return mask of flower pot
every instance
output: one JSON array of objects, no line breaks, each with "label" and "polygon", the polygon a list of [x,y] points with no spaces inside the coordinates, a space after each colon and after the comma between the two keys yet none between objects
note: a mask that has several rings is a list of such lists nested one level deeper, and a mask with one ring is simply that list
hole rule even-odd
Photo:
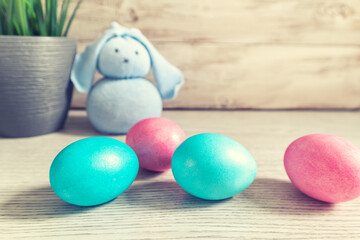
[{"label": "flower pot", "polygon": [[7,137],[28,137],[50,133],[58,130],[63,127],[69,108],[71,100],[73,87],[69,78],[73,60],[76,52],[76,39],[60,37],[34,37],[12,36],[0,36],[0,136]]}]

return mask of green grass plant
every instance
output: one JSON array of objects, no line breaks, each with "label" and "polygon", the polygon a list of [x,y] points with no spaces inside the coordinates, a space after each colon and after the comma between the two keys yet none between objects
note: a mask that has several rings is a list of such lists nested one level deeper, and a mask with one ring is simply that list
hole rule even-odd
[{"label": "green grass plant", "polygon": [[82,1],[83,0],[78,0],[76,5],[68,19],[67,19],[69,11],[70,0],[61,0],[61,8],[57,0],[0,0],[0,35],[9,35],[32,36],[67,36],[69,29],[79,7]]}]

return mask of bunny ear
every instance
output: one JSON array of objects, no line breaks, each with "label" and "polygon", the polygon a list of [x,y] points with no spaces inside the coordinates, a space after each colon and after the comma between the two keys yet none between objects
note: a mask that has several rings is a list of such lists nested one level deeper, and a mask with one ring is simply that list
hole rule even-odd
[{"label": "bunny ear", "polygon": [[112,22],[110,26],[111,30],[116,31],[118,31],[116,32],[120,35],[124,35],[122,34],[128,33],[129,29],[120,25],[120,24],[116,22]]},{"label": "bunny ear", "polygon": [[71,74],[71,80],[78,91],[83,92],[88,92],[91,88],[97,64],[98,55],[109,38],[114,37],[114,32],[108,30],[104,35],[99,41],[89,44],[84,52],[76,55],[72,69]]},{"label": "bunny ear", "polygon": [[151,60],[153,69],[153,73],[162,99],[167,100],[175,98],[178,92],[184,81],[183,73],[177,68],[168,62],[155,48],[145,36],[137,29],[130,29],[128,34],[132,37],[138,41],[143,44],[149,53]]}]

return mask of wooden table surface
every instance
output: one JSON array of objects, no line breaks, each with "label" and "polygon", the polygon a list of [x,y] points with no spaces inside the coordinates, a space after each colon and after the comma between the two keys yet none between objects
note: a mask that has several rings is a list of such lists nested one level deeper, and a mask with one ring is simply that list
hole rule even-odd
[{"label": "wooden table surface", "polygon": [[[222,134],[237,140],[251,152],[258,164],[257,178],[249,188],[232,198],[221,201],[205,201],[191,196],[182,190],[175,182],[170,171],[160,174],[140,170],[138,177],[129,189],[113,201],[97,207],[79,207],[68,204],[59,199],[50,188],[48,177],[49,168],[53,159],[60,150],[72,142],[88,136],[100,135],[91,128],[84,111],[72,111],[63,131],[39,137],[16,139],[8,139],[0,138],[0,239],[20,238],[33,239],[168,239],[350,239],[360,239],[360,199],[334,205],[314,200],[304,195],[294,188],[287,177],[283,165],[283,154],[288,144],[298,137],[312,133],[328,133],[345,137],[360,146],[360,112],[269,111],[165,111],[163,116],[176,121],[184,130],[188,136],[204,132],[210,132]],[[114,136],[124,142],[125,136]]]}]

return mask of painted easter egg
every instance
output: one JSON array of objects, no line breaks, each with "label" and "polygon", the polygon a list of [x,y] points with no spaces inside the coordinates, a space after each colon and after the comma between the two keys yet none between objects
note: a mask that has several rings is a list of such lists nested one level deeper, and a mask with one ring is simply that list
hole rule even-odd
[{"label": "painted easter egg", "polygon": [[285,169],[291,181],[300,191],[313,198],[326,202],[335,203],[347,201],[351,200],[360,196],[360,149],[352,143],[347,140],[337,136],[325,134],[312,134],[299,138],[290,144],[285,153],[284,160]]},{"label": "painted easter egg", "polygon": [[168,119],[159,117],[147,118],[135,124],[129,131],[126,137],[126,142],[136,153],[138,157],[140,166],[141,167],[148,170],[160,172],[171,168],[171,162],[172,156],[177,147],[186,139],[185,134],[181,128],[174,122]]},{"label": "painted easter egg", "polygon": [[65,148],[56,156],[51,165],[49,174],[51,186],[53,190],[60,198],[69,203],[82,206],[91,206],[101,204],[109,201],[115,198],[123,192],[132,184],[138,172],[139,166],[136,154],[129,146],[115,139],[104,137],[90,137],[75,142],[69,145]]},{"label": "painted easter egg", "polygon": [[239,193],[248,187],[254,180],[256,176],[257,170],[256,162],[249,152],[239,143],[225,136],[209,133],[203,133],[191,137],[185,140],[176,150],[172,159],[172,170],[174,177],[177,182],[185,191],[197,197],[209,200],[219,200],[231,197]]}]

